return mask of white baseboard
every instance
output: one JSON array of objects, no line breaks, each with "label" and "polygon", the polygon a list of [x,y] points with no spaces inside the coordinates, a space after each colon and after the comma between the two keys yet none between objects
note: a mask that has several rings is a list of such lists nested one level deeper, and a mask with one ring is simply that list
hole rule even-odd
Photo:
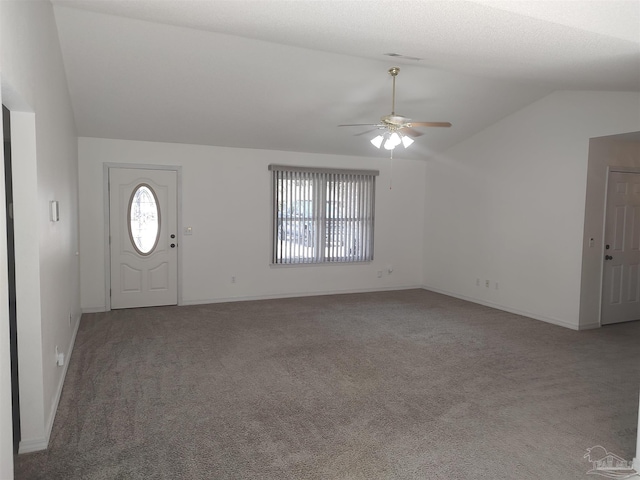
[{"label": "white baseboard", "polygon": [[437,288],[426,285],[423,285],[423,289],[431,291],[463,300],[482,305],[492,308],[523,316],[555,325],[575,330],[580,330],[590,328],[597,328],[600,326],[579,326],[560,319],[539,315],[534,313],[521,310],[502,305],[496,303],[462,295]]},{"label": "white baseboard", "polygon": [[[244,296],[211,298],[190,300],[180,302],[179,305],[183,306],[209,304],[235,302],[245,301],[268,300],[284,298],[293,298],[330,295],[364,293],[371,293],[385,291],[394,291],[414,289],[422,289],[431,291],[474,303],[530,318],[574,330],[584,330],[588,329],[599,328],[599,324],[592,324],[577,326],[571,323],[555,318],[542,316],[534,313],[508,307],[491,302],[469,297],[426,285],[403,285],[400,286],[328,291],[302,292],[294,293],[290,294],[284,293]],[[83,313],[98,313],[107,311],[104,306],[99,307],[90,307],[82,309]]]},{"label": "white baseboard", "polygon": [[69,346],[68,350],[65,354],[65,361],[62,373],[48,417],[45,427],[45,438],[28,439],[19,441],[18,454],[28,453],[47,449],[60,399],[68,368],[80,323],[80,317],[76,321],[75,326]]},{"label": "white baseboard", "polygon": [[267,300],[286,298],[293,298],[317,296],[364,293],[370,293],[386,291],[394,291],[416,289],[422,289],[422,285],[406,285],[404,286],[396,286],[392,287],[359,289],[333,291],[309,292],[301,292],[290,294],[283,293],[251,296],[244,296],[191,300],[183,301],[180,305],[186,306],[191,305],[196,305],[244,301]]},{"label": "white baseboard", "polygon": [[[422,285],[405,285],[403,286],[395,286],[391,287],[343,290],[312,292],[302,292],[291,294],[283,293],[260,295],[210,298],[186,300],[179,301],[178,305],[183,306],[246,301],[261,300],[267,300],[283,298],[293,298],[342,294],[365,293],[371,293],[381,291],[393,291],[415,289],[422,289]],[[86,307],[82,308],[82,313],[100,313],[110,311],[103,306],[97,307]]]},{"label": "white baseboard", "polygon": [[83,308],[81,309],[82,313],[100,313],[108,311],[105,306],[100,306],[102,307],[91,307]]},{"label": "white baseboard", "polygon": [[596,329],[601,327],[600,323],[596,322],[595,323],[591,323],[578,326],[578,330],[583,330]]},{"label": "white baseboard", "polygon": [[19,448],[18,453],[21,454],[44,450],[48,448],[48,438],[38,438],[36,439],[21,440],[19,444]]}]

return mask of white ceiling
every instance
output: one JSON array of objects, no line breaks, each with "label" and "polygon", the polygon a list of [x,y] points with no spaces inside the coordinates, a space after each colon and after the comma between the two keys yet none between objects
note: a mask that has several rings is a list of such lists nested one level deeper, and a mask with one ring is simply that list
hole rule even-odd
[{"label": "white ceiling", "polygon": [[[395,65],[402,67],[397,80],[396,112],[420,121],[451,121],[452,129],[430,128],[408,150],[396,149],[395,157],[418,158],[447,148],[556,89],[640,91],[640,0],[570,1],[515,1],[485,0],[413,1],[201,0],[53,0],[78,134],[86,136],[368,156],[387,156],[367,143],[371,135],[353,136],[366,129],[337,127],[340,123],[373,123],[391,111],[391,79],[386,70]],[[421,59],[391,58],[388,52]]]}]

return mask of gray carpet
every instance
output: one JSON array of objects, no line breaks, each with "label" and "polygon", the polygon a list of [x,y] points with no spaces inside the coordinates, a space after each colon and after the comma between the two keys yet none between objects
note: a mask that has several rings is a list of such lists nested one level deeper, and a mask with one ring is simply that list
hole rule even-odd
[{"label": "gray carpet", "polygon": [[598,444],[628,460],[634,457],[640,380],[640,321],[583,332],[573,331],[422,290],[403,291],[177,307],[147,308],[83,315],[48,450],[16,457],[16,479],[505,479],[585,479],[591,466],[583,457],[587,448]]}]

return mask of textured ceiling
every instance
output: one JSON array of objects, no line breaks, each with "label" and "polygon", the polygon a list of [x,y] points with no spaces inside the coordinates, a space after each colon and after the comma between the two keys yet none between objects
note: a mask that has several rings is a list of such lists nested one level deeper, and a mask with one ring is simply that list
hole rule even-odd
[{"label": "textured ceiling", "polygon": [[[66,70],[79,134],[87,136],[369,156],[387,155],[374,149],[357,128],[337,128],[339,123],[373,123],[391,110],[391,80],[386,70],[396,64],[402,68],[397,80],[396,111],[415,120],[453,122],[452,129],[427,129],[409,150],[397,149],[396,156],[416,159],[447,148],[556,89],[627,90],[640,92],[640,1],[366,1],[287,1],[53,0]],[[388,52],[421,59],[390,58]]]}]

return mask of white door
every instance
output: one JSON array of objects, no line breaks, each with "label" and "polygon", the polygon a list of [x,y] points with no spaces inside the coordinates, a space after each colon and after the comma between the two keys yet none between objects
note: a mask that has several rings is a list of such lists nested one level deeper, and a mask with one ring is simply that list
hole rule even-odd
[{"label": "white door", "polygon": [[177,304],[177,171],[122,168],[109,168],[111,284],[111,308],[116,309]]},{"label": "white door", "polygon": [[640,319],[640,174],[615,172],[610,172],[608,186],[605,227],[605,241],[601,325]]}]

